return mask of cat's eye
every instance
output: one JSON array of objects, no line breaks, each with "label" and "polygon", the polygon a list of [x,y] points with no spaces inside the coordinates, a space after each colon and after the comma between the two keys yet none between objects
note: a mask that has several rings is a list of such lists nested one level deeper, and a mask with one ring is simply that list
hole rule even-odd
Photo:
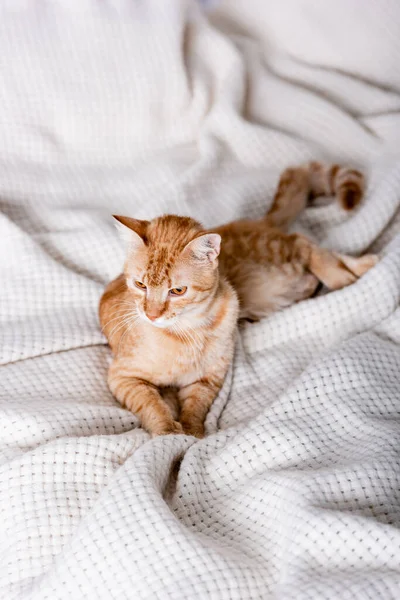
[{"label": "cat's eye", "polygon": [[139,288],[139,289],[146,290],[146,285],[139,281],[135,281],[135,286]]},{"label": "cat's eye", "polygon": [[181,287],[179,287],[173,288],[169,290],[169,294],[173,296],[180,296],[184,295],[187,290],[187,287],[185,286]]}]

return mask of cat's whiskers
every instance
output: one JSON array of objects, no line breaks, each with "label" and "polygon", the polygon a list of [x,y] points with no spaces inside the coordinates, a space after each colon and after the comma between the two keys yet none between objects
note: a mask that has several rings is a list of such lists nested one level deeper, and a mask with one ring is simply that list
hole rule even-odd
[{"label": "cat's whiskers", "polygon": [[134,307],[135,305],[135,303],[131,301],[121,301],[115,306],[125,306]]},{"label": "cat's whiskers", "polygon": [[138,314],[133,311],[124,315],[126,316],[122,318],[121,317],[121,321],[115,325],[111,332],[110,332],[109,337],[110,341],[115,336],[117,332],[125,326],[127,326],[132,320],[133,319],[136,321],[138,317],[137,315]]},{"label": "cat's whiskers", "polygon": [[[172,329],[182,341],[189,345],[190,348],[194,350],[196,354],[202,350],[202,346],[198,342],[195,336],[191,335],[188,329],[190,328],[184,329],[177,321],[172,327]],[[192,327],[191,329],[194,331]]]},{"label": "cat's whiskers", "polygon": [[135,317],[130,319],[130,324],[128,324],[128,325],[125,332],[122,335],[119,341],[117,349],[117,354],[118,354],[120,347],[121,343],[128,333],[132,328],[136,322],[140,317],[137,313],[135,316]]},{"label": "cat's whiskers", "polygon": [[125,310],[127,309],[123,309],[112,314],[116,315],[114,314],[118,315],[112,318],[106,323],[105,323],[101,329],[102,332],[105,333],[105,328],[111,323],[117,320],[121,321],[121,319],[124,319],[130,315],[130,314],[135,311],[132,310],[128,312]]},{"label": "cat's whiskers", "polygon": [[112,322],[118,319],[121,319],[122,317],[118,315],[125,315],[127,314],[125,309],[118,311],[116,313],[112,313],[117,315],[112,318],[106,323],[102,326],[101,331],[104,333],[105,328]]}]

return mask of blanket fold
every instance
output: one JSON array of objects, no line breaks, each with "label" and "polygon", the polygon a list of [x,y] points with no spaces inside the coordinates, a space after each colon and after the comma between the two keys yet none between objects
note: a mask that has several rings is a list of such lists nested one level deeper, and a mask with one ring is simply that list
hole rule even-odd
[{"label": "blanket fold", "polygon": [[[0,7],[0,454],[0,597],[5,600],[216,599],[398,599],[400,586],[400,306],[400,35],[400,5],[394,0],[378,2],[295,0],[241,0],[206,3],[193,0],[9,2]],[[268,210],[281,169],[313,158],[356,165],[366,172],[368,186],[364,203],[355,214],[347,214],[335,204],[309,207],[296,225],[322,245],[355,255],[370,249],[381,254],[380,263],[353,286],[300,303],[261,322],[240,327],[233,366],[207,418],[208,437],[200,442],[182,435],[150,439],[138,426],[138,420],[113,400],[106,383],[110,354],[98,322],[97,307],[104,285],[122,269],[123,251],[110,218],[112,212],[146,219],[166,211],[191,215],[210,227],[235,218],[260,216]]]}]

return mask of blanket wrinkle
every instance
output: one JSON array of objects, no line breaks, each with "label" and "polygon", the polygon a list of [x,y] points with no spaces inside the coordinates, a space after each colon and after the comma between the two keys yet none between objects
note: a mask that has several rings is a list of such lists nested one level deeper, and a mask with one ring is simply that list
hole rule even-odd
[{"label": "blanket wrinkle", "polygon": [[[0,599],[11,600],[251,599],[314,600],[399,598],[400,512],[399,481],[400,413],[400,118],[400,7],[397,0],[366,3],[360,11],[358,0],[237,0],[99,1],[56,0],[47,11],[40,0],[8,1],[0,7],[0,283]],[[189,214],[209,227],[237,218],[258,218],[268,211],[281,170],[314,159],[350,164],[364,170],[367,180],[366,197],[359,211],[349,214],[330,201],[309,207],[294,226],[323,246],[348,254],[376,251],[382,259],[367,275],[345,290],[320,294],[258,323],[240,324],[233,364],[207,419],[205,440],[172,435],[153,439],[138,426],[138,419],[114,400],[106,384],[111,355],[98,323],[97,306],[104,285],[121,272],[124,252],[111,221],[112,212],[147,219],[166,212]]]}]

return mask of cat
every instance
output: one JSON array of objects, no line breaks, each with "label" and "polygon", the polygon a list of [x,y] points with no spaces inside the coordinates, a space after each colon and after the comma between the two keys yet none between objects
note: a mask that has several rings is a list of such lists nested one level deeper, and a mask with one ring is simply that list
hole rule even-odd
[{"label": "cat", "polygon": [[207,231],[193,218],[167,215],[148,221],[119,216],[115,217],[127,245],[127,255],[123,274],[109,284],[100,300],[100,322],[114,355],[108,378],[110,390],[121,404],[137,415],[144,429],[153,435],[185,433],[200,438],[204,436],[205,418],[222,385],[233,356],[237,319],[258,320],[294,303],[311,297],[321,283],[332,290],[337,290],[354,282],[377,262],[375,255],[365,255],[359,258],[341,255],[319,247],[303,235],[287,232],[289,227],[311,198],[322,195],[335,195],[344,210],[352,210],[361,202],[364,186],[364,176],[357,170],[314,162],[303,166],[288,169],[282,174],[271,208],[264,218],[252,221],[240,220]]}]

